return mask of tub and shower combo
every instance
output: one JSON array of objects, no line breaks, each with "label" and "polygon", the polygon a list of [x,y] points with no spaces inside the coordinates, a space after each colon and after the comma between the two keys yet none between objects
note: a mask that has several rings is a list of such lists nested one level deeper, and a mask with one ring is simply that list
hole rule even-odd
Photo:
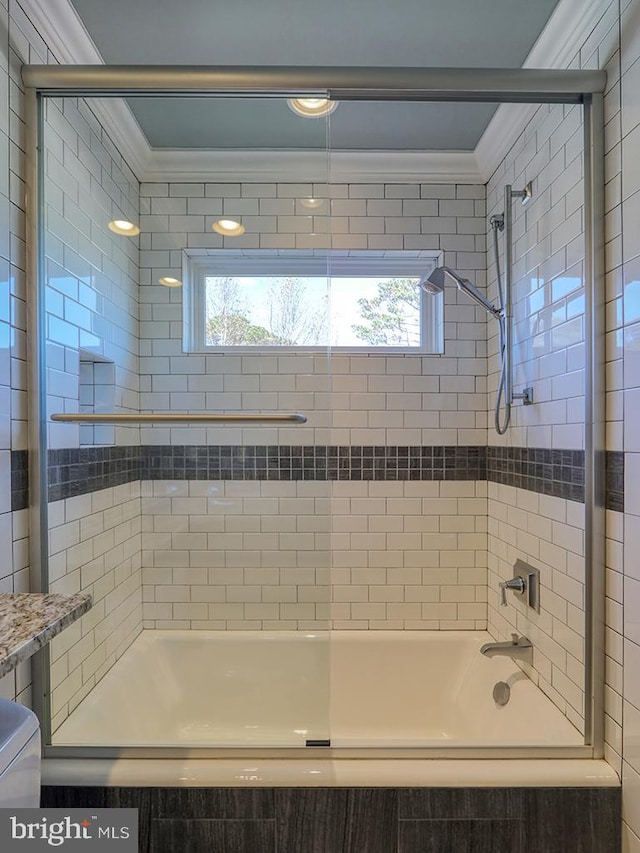
[{"label": "tub and shower combo", "polygon": [[[94,608],[34,660],[34,697],[46,740],[43,778],[49,786],[337,786],[616,787],[617,778],[604,762],[604,495],[602,281],[604,72],[393,69],[258,69],[27,66],[23,71],[29,113],[30,181],[29,283],[31,368],[29,490],[33,588],[92,592]],[[246,179],[237,163],[227,178],[200,159],[189,171],[134,175],[109,133],[109,106],[123,98],[193,99],[204,112],[221,100],[247,102],[268,96],[270,105],[301,93],[340,102],[330,129],[339,150],[340,114],[388,101],[410,109],[434,108],[442,101],[541,105],[539,115],[580,116],[572,136],[581,165],[581,257],[554,274],[541,256],[532,274],[524,240],[540,226],[552,176],[510,162],[485,185],[469,177],[403,178],[385,161],[386,179],[357,178],[349,152],[316,146],[290,176],[271,163],[276,179]],[[399,290],[360,291],[365,321],[384,297],[398,323],[411,309],[419,319],[407,343],[357,330],[335,343],[310,309],[301,331],[266,329],[283,306],[326,305],[355,311],[345,283],[377,276],[399,289],[410,283],[410,309],[398,309]],[[545,341],[583,357],[583,414],[569,447],[544,444],[546,388],[535,366]],[[546,338],[541,293],[581,311],[580,320]],[[271,319],[259,308],[246,320],[256,280],[270,274]],[[327,302],[318,297],[320,278],[336,289]],[[318,138],[327,139],[328,119],[314,119]],[[535,138],[525,130],[520,152]]]}]

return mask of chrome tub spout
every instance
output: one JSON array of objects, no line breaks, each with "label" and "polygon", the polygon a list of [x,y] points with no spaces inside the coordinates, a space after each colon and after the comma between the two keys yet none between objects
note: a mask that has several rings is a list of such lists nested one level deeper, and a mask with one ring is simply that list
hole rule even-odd
[{"label": "chrome tub spout", "polygon": [[504,656],[530,664],[532,663],[532,658],[533,646],[529,639],[514,633],[511,641],[486,643],[481,648],[481,653],[487,657]]}]

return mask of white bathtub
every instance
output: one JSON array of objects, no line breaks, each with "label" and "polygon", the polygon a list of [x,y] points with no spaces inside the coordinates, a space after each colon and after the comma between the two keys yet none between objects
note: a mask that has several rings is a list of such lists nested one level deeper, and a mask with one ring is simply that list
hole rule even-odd
[{"label": "white bathtub", "polygon": [[[41,764],[44,785],[199,787],[501,787],[620,786],[614,770],[603,760],[593,760],[581,737],[555,706],[506,658],[485,659],[478,650],[490,637],[485,632],[333,632],[329,635],[296,633],[147,631],[143,634],[55,734],[54,744],[76,746],[64,750],[65,757],[47,757]],[[497,680],[512,682],[511,701],[504,707],[496,707],[491,695]],[[304,746],[306,739],[331,737],[332,748],[287,750],[286,757],[272,747]],[[108,757],[97,757],[95,746],[107,747]]]},{"label": "white bathtub", "polygon": [[[581,747],[582,735],[508,657],[485,658],[479,647],[492,638],[484,632],[384,632],[336,631],[330,633],[279,632],[145,631],[53,735],[54,746],[273,748],[305,747],[307,740],[330,740],[332,749],[344,749]],[[498,680],[511,684],[511,701],[501,708],[494,703],[491,690]]]}]

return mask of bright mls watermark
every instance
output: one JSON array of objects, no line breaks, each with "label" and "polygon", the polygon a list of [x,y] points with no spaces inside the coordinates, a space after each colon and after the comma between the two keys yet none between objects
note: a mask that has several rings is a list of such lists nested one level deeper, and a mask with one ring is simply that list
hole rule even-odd
[{"label": "bright mls watermark", "polygon": [[59,850],[112,851],[116,853],[138,853],[138,809],[0,809],[0,850],[4,853]]}]

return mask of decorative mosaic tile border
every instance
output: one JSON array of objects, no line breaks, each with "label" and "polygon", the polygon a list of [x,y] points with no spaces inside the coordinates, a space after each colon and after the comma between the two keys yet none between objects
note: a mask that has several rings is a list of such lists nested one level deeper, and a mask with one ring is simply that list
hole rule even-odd
[{"label": "decorative mosaic tile border", "polygon": [[[392,481],[487,480],[576,501],[584,501],[584,451],[522,448],[431,446],[392,447],[378,446],[184,446],[148,446],[94,447],[49,451],[49,500],[54,501],[137,480],[311,480]],[[624,504],[624,453],[607,451],[606,460],[606,508],[622,512]],[[28,507],[28,456],[26,451],[13,451],[12,456],[12,510]]]},{"label": "decorative mosaic tile border", "polygon": [[[554,450],[538,448],[509,448],[487,447],[487,480],[510,485],[543,494],[584,502],[584,450]],[[606,509],[623,512],[624,508],[624,453],[620,451],[607,451],[605,458],[605,501]]]},{"label": "decorative mosaic tile border", "polygon": [[555,450],[539,448],[526,448],[488,447],[487,466],[488,479],[492,482],[496,482],[539,493],[584,502],[584,450]]},{"label": "decorative mosaic tile border", "polygon": [[137,480],[144,479],[144,448],[133,446],[101,446],[72,449],[49,450],[48,459],[49,484],[48,493],[49,502],[92,492]]},{"label": "decorative mosaic tile border", "polygon": [[11,507],[13,511],[27,508],[29,503],[28,476],[28,451],[24,450],[11,452]]},{"label": "decorative mosaic tile border", "polygon": [[610,510],[624,512],[624,453],[620,451],[607,451],[605,464],[606,468],[606,508]]},{"label": "decorative mosaic tile border", "polygon": [[481,447],[289,446],[149,446],[145,448],[145,479],[195,479],[290,480],[471,480],[486,479],[486,448]]}]

